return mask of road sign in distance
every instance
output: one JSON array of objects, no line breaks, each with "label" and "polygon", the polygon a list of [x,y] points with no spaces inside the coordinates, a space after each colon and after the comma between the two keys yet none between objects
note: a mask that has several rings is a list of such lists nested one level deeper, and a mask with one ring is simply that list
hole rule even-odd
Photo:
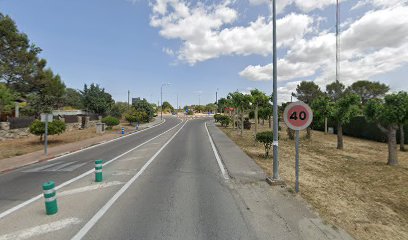
[{"label": "road sign in distance", "polygon": [[311,109],[306,103],[299,101],[300,102],[295,102],[290,104],[285,108],[284,113],[284,121],[287,126],[291,129],[296,130],[302,130],[307,128],[311,123],[313,119],[313,113]]}]

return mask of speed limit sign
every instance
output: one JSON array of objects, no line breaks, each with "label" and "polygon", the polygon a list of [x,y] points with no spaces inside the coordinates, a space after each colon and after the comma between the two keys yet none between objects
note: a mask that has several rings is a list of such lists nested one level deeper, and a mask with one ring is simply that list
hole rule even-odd
[{"label": "speed limit sign", "polygon": [[284,113],[284,121],[287,126],[291,129],[296,130],[302,130],[307,128],[311,123],[313,119],[313,113],[311,109],[306,103],[299,101],[300,102],[295,102],[290,104],[285,108]]},{"label": "speed limit sign", "polygon": [[285,108],[284,113],[284,121],[289,128],[295,130],[296,135],[295,140],[295,152],[296,150],[295,159],[295,178],[296,176],[295,185],[295,191],[299,193],[299,143],[300,139],[299,135],[299,131],[304,129],[308,127],[311,123],[313,119],[313,113],[311,109],[308,105],[303,102],[299,101],[300,102],[295,102],[290,104]]}]

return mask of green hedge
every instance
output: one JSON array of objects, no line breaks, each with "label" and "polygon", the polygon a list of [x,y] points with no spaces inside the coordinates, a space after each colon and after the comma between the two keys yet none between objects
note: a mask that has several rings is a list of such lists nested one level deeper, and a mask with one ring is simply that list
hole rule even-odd
[{"label": "green hedge", "polygon": [[[376,124],[367,121],[364,116],[357,116],[350,121],[350,123],[343,126],[343,135],[350,136],[363,139],[372,140],[380,142],[387,142],[386,136],[377,126]],[[320,121],[319,119],[314,120],[312,127],[315,130],[324,131],[324,121]],[[334,128],[334,132],[337,133],[337,124],[333,121],[329,120],[328,126]],[[405,142],[408,143],[408,125],[404,125],[405,138]],[[399,131],[397,131],[397,141],[399,144]]]}]

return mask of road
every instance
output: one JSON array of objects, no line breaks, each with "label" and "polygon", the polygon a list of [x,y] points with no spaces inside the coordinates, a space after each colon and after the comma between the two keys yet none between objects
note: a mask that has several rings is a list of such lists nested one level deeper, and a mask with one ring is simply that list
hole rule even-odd
[{"label": "road", "polygon": [[[153,137],[169,129],[179,123],[179,120],[174,118],[168,118],[166,122],[161,125],[133,135],[114,141],[110,143],[101,145],[91,149],[79,152],[75,154],[64,157],[52,162],[46,162],[25,167],[9,173],[0,174],[0,212],[1,212],[13,206],[18,202],[24,201],[38,194],[41,190],[41,184],[51,179],[58,184],[73,178],[93,168],[95,160],[100,159],[107,161],[115,157],[121,153],[123,153]],[[43,169],[43,167],[48,167]]]},{"label": "road", "polygon": [[[348,235],[322,223],[304,204],[277,191],[273,191],[265,182],[255,178],[252,182],[245,178],[245,183],[240,182],[223,173],[229,168],[217,159],[219,146],[213,148],[210,135],[205,124],[209,119],[181,120],[169,116],[165,123],[140,133],[73,154],[54,161],[36,164],[0,175],[1,202],[0,221],[0,240],[17,239],[70,239],[74,240],[88,239],[223,239],[350,239]],[[53,179],[57,184],[58,213],[48,217],[44,211],[44,200],[41,196],[41,183]],[[96,159],[102,159],[106,162],[103,168],[104,179],[103,183],[95,183],[92,169]],[[234,156],[227,162],[234,164],[233,160],[246,159],[244,152],[230,152]],[[237,176],[248,171],[245,166]]]}]

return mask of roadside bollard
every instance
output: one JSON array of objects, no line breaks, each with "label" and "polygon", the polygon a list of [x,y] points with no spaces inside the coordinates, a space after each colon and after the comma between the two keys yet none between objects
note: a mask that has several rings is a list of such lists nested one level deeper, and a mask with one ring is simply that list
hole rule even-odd
[{"label": "roadside bollard", "polygon": [[52,215],[58,212],[57,200],[56,198],[55,183],[52,181],[48,181],[50,182],[47,182],[42,185],[45,202],[46,214],[48,215]]},{"label": "roadside bollard", "polygon": [[126,128],[122,127],[122,135],[126,134],[125,133],[125,129]]},{"label": "roadside bollard", "polygon": [[98,182],[102,182],[103,178],[102,169],[103,165],[103,161],[101,160],[96,160],[95,163],[95,181]]}]

